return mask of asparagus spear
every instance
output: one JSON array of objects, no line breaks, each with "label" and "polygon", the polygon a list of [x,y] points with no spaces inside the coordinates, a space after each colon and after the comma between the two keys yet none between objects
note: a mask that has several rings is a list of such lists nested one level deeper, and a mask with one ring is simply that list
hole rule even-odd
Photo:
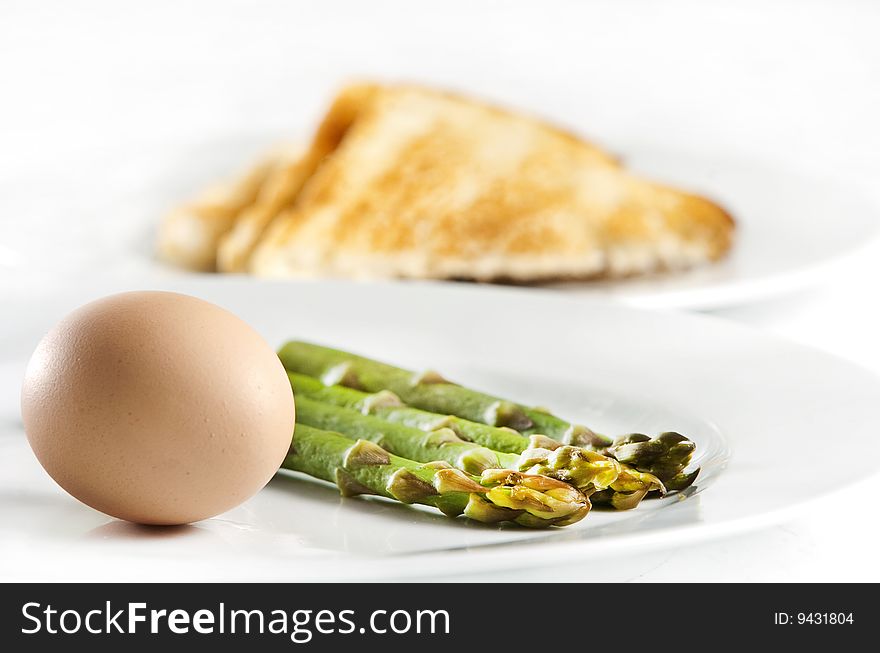
[{"label": "asparagus spear", "polygon": [[323,402],[356,410],[363,413],[375,415],[385,420],[417,428],[423,431],[431,431],[448,427],[461,438],[501,452],[518,454],[528,447],[528,437],[506,427],[497,427],[471,421],[452,415],[444,415],[407,406],[392,391],[384,390],[372,394],[339,385],[326,385],[316,378],[288,371],[288,376],[295,392]]},{"label": "asparagus spear", "polygon": [[463,440],[447,427],[427,432],[403,425],[385,421],[377,417],[362,414],[350,409],[318,401],[300,393],[297,397],[297,423],[325,430],[338,432],[348,437],[371,441],[394,454],[417,461],[424,462],[442,460],[454,467],[472,474],[481,474],[485,469],[513,468],[520,458],[516,455],[500,453]]},{"label": "asparagus spear", "polygon": [[616,442],[583,426],[567,422],[542,409],[530,408],[448,382],[434,371],[419,374],[349,353],[300,341],[290,341],[281,348],[279,355],[286,369],[320,379],[326,385],[337,384],[374,393],[389,390],[410,406],[432,412],[450,415],[496,427],[510,427],[524,434],[540,433],[561,442],[609,454],[642,472],[655,475],[671,489],[682,490],[693,482],[699,471],[685,472],[694,451],[694,443],[679,434],[667,433],[653,439],[638,433]]},{"label": "asparagus spear", "polygon": [[684,471],[690,461],[695,448],[694,443],[681,434],[674,432],[665,432],[654,438],[641,434],[630,434],[618,440],[607,452],[621,462],[657,477],[662,480],[667,490],[683,490],[692,484],[699,473],[699,469],[688,472]]},{"label": "asparagus spear", "polygon": [[286,469],[301,472],[336,484],[343,496],[375,494],[409,504],[417,503],[436,507],[448,516],[464,515],[474,520],[489,523],[508,521],[529,527],[566,526],[580,520],[589,512],[590,503],[587,497],[567,484],[545,477],[528,475],[508,470],[488,469],[479,476],[468,475],[441,462],[422,464],[390,454],[374,443],[364,440],[352,440],[340,434],[297,424],[291,448],[282,465]]},{"label": "asparagus spear", "polygon": [[[442,459],[465,471],[476,471],[468,464],[488,459],[485,453],[475,458],[467,454],[474,449],[485,450],[481,445],[492,447],[497,439],[519,452],[519,456],[497,451],[492,452],[500,465],[526,472],[545,475],[571,484],[583,491],[601,490],[592,495],[594,505],[610,505],[617,509],[633,509],[651,491],[666,492],[663,484],[654,476],[640,472],[597,453],[560,443],[540,435],[524,436],[514,431],[475,423],[456,417],[439,415],[405,406],[390,390],[369,394],[341,386],[324,386],[319,380],[288,371],[288,376],[298,399],[298,420],[316,427],[338,430],[350,436],[376,441],[395,453],[417,460]],[[473,435],[478,443],[454,442],[457,434]],[[430,433],[441,431],[445,434],[439,441],[428,440],[423,431]],[[337,407],[345,412],[333,411],[330,406],[315,405],[315,401]],[[353,410],[372,417],[363,420]]]},{"label": "asparagus spear", "polygon": [[461,439],[448,427],[427,432],[404,424],[392,422],[345,407],[315,400],[302,390],[305,384],[301,382],[294,386],[297,393],[297,422],[317,428],[339,432],[349,437],[370,440],[392,453],[421,462],[441,460],[460,470],[473,474],[480,474],[487,469],[505,468],[531,474],[542,474],[570,484],[583,491],[603,490],[616,482],[620,471],[620,463],[595,452],[587,452],[575,447],[528,448],[520,455],[495,451]]},{"label": "asparagus spear", "polygon": [[596,447],[610,446],[613,442],[583,426],[571,424],[542,409],[530,408],[448,382],[436,372],[415,373],[346,352],[299,341],[285,343],[278,354],[287,370],[318,378],[326,385],[341,385],[371,392],[389,389],[409,405],[435,413],[455,415],[471,421],[501,427],[509,427],[524,434],[539,433],[553,438],[565,444]]}]

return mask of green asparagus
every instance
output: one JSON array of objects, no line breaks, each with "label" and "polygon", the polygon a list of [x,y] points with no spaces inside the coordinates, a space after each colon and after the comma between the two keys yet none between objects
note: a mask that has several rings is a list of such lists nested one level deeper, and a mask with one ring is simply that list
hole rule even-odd
[{"label": "green asparagus", "polygon": [[[421,462],[441,460],[460,470],[473,474],[480,474],[487,469],[505,468],[531,474],[542,474],[570,484],[583,491],[603,490],[617,482],[621,465],[615,460],[594,452],[588,452],[576,447],[540,448],[536,447],[524,450],[521,455],[495,451],[461,439],[449,428],[425,431],[404,424],[392,422],[342,406],[318,401],[302,388],[310,384],[292,379],[297,395],[297,422],[313,427],[342,433],[347,436],[372,441],[392,453]],[[324,397],[333,396],[332,388],[326,388],[332,392],[321,392]]]},{"label": "green asparagus", "polygon": [[350,409],[318,401],[300,392],[296,401],[296,419],[298,423],[325,430],[339,432],[351,438],[369,440],[396,455],[422,462],[442,460],[454,467],[472,474],[481,474],[485,469],[512,468],[517,464],[519,457],[514,454],[498,453],[476,444],[464,441],[447,427],[427,432],[399,424],[388,422],[373,416],[362,414]]},{"label": "green asparagus", "polygon": [[[516,432],[471,422],[458,417],[444,416],[404,406],[397,396],[386,390],[373,394],[338,386],[325,386],[316,379],[288,371],[288,376],[298,399],[299,410],[297,419],[313,426],[341,431],[350,436],[378,441],[395,453],[419,460],[440,458],[465,471],[475,471],[466,464],[473,460],[467,443],[454,443],[453,436],[460,433],[476,436],[478,443],[470,443],[470,447],[485,451],[480,445],[493,446],[497,437],[520,455],[513,457],[507,452],[493,452],[499,464],[526,472],[548,476],[571,484],[583,491],[601,490],[594,495],[594,505],[609,505],[617,509],[633,509],[651,491],[665,492],[664,486],[656,477],[637,471],[595,452],[559,443],[545,436],[525,436]],[[444,432],[440,442],[428,440],[423,432]],[[315,405],[315,401],[348,410],[342,413]],[[414,449],[427,443],[433,447],[430,451]],[[354,410],[371,417],[362,421]],[[487,456],[483,455],[476,460],[486,460]],[[395,442],[402,443],[395,450]]]},{"label": "green asparagus", "polygon": [[699,473],[699,469],[688,472],[684,471],[690,461],[695,449],[694,443],[681,434],[674,432],[665,432],[654,438],[641,434],[633,434],[623,437],[606,451],[621,462],[645,472],[649,473],[661,479],[668,490],[683,490],[692,484]]},{"label": "green asparagus", "polygon": [[454,416],[493,427],[507,427],[525,434],[542,434],[564,444],[577,446],[608,454],[630,465],[637,471],[655,476],[672,489],[682,490],[693,482],[699,470],[688,473],[684,471],[690,461],[694,448],[692,442],[677,434],[664,434],[654,439],[638,434],[616,442],[583,426],[570,423],[542,409],[524,406],[451,383],[435,372],[427,372],[419,374],[349,353],[299,341],[290,341],[281,348],[278,355],[287,370],[317,378],[327,386],[340,385],[373,393],[389,390],[407,405],[434,413]]},{"label": "green asparagus", "polygon": [[405,405],[392,391],[384,390],[374,393],[368,393],[338,385],[325,385],[319,379],[289,371],[288,376],[295,392],[322,402],[353,409],[365,414],[375,415],[387,421],[417,428],[423,431],[432,431],[442,428],[449,428],[461,438],[501,452],[519,454],[528,446],[528,438],[518,432],[506,427],[501,428],[467,420],[453,415],[441,415]]},{"label": "green asparagus", "polygon": [[376,444],[363,439],[353,440],[340,434],[300,424],[296,425],[293,442],[281,467],[335,483],[343,496],[374,494],[409,504],[416,503],[435,507],[448,516],[464,515],[477,521],[492,523],[508,521],[529,527],[565,526],[577,522],[587,514],[590,508],[590,499],[569,485],[546,477],[529,475],[509,470],[487,469],[479,476],[469,475],[442,462],[420,463],[390,454]]}]

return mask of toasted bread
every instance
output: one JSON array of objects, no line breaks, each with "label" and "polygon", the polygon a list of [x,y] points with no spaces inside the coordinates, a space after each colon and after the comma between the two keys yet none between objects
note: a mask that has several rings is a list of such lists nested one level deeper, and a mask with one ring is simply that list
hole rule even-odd
[{"label": "toasted bread", "polygon": [[256,244],[262,236],[267,225],[292,203],[312,169],[303,153],[298,151],[285,156],[280,157],[264,180],[252,202],[237,213],[229,229],[218,237],[216,247],[216,267],[219,272],[245,272],[247,262]]},{"label": "toasted bread", "polygon": [[265,230],[246,267],[253,273],[266,276],[314,276],[502,279],[522,282],[549,279],[628,275],[666,268],[683,268],[720,258],[731,245],[735,223],[726,212],[709,200],[639,178],[626,171],[613,156],[577,137],[539,121],[456,96],[416,87],[363,85],[346,88],[329,111],[306,157],[308,171],[298,192]]},{"label": "toasted bread", "polygon": [[217,269],[223,272],[239,272],[246,271],[252,252],[268,227],[280,214],[294,203],[302,187],[326,157],[337,148],[348,127],[367,96],[374,92],[374,87],[367,85],[350,86],[339,95],[328,114],[328,118],[321,125],[317,131],[310,147],[305,151],[290,152],[277,163],[266,177],[253,202],[238,215],[230,229],[220,238],[217,253]]},{"label": "toasted bread", "polygon": [[277,164],[278,156],[274,153],[260,161],[239,178],[226,184],[216,184],[202,192],[198,197],[170,211],[160,224],[157,237],[157,252],[160,258],[181,267],[202,271],[214,270],[218,243],[223,234],[231,229],[240,212],[255,201],[262,186]]}]

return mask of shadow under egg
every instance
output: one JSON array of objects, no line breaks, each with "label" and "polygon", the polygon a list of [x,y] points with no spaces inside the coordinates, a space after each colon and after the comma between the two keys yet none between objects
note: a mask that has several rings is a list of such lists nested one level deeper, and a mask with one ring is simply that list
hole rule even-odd
[{"label": "shadow under egg", "polygon": [[188,538],[205,534],[206,530],[197,526],[190,524],[163,526],[138,524],[121,520],[114,519],[93,529],[84,535],[85,539],[114,540],[164,540]]}]

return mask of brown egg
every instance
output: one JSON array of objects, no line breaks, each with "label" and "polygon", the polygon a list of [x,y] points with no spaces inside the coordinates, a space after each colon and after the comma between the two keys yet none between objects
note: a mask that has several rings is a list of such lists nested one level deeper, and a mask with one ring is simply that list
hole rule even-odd
[{"label": "brown egg", "polygon": [[261,489],[275,473],[289,449],[294,425],[294,400],[287,376],[273,349],[250,326],[226,310],[194,297],[168,292],[131,292],[110,296],[82,306],[63,319],[39,344],[28,366],[22,390],[22,415],[28,439],[39,461],[56,482],[81,501],[109,515],[144,524],[182,524],[207,518],[237,506]]}]

